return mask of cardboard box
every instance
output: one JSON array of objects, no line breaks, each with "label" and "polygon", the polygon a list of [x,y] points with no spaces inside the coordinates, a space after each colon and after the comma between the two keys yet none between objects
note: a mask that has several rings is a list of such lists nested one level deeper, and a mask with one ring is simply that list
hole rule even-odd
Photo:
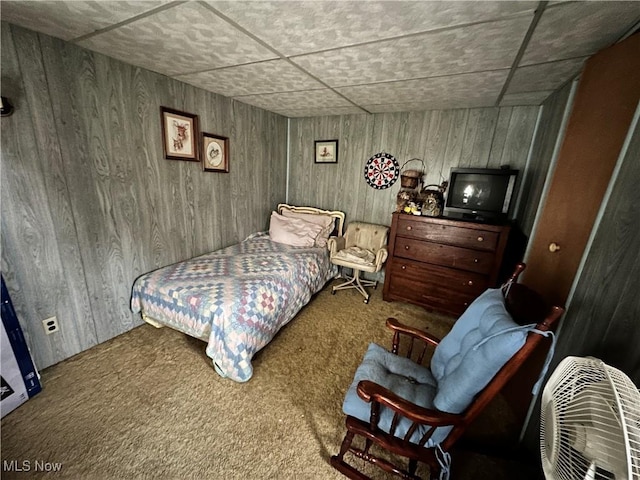
[{"label": "cardboard box", "polygon": [[34,364],[26,343],[24,336],[3,279],[2,280],[1,290],[2,302],[1,306],[2,326],[0,336],[0,410],[2,418],[42,390],[38,372]]}]

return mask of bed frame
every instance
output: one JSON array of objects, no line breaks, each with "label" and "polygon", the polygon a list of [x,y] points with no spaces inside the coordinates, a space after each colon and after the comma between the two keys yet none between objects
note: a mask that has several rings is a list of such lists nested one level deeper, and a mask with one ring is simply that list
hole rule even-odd
[{"label": "bed frame", "polygon": [[343,232],[345,217],[345,212],[324,210],[313,207],[303,206],[294,206],[282,203],[278,205],[277,210],[281,215],[283,210],[299,213],[318,215],[327,215],[337,219],[336,227],[333,233],[337,236],[343,236]]}]

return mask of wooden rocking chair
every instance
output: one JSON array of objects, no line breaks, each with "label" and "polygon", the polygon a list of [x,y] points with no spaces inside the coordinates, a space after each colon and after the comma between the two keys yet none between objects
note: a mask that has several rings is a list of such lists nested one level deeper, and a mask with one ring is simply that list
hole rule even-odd
[{"label": "wooden rocking chair", "polygon": [[[402,324],[390,317],[385,324],[394,331],[391,352],[371,343],[344,401],[347,431],[339,453],[331,458],[331,464],[347,477],[360,480],[370,478],[345,461],[345,454],[350,453],[404,479],[421,479],[415,474],[419,461],[429,466],[432,479],[438,478],[451,448],[471,423],[508,381],[549,332],[565,310],[560,307],[547,308],[541,297],[527,287],[516,282],[525,265],[520,263],[507,283],[500,289],[490,289],[473,302],[442,341],[425,332]],[[370,452],[373,444],[398,456],[408,458],[408,465],[405,469]],[[422,365],[428,347],[436,347],[429,368]],[[352,443],[356,435],[364,437],[364,448],[357,448]],[[408,345],[401,344],[401,339],[408,340]]]}]

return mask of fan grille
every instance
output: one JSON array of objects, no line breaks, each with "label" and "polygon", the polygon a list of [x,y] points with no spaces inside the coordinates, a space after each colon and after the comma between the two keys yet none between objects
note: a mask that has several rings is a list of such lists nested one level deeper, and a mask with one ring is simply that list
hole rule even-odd
[{"label": "fan grille", "polygon": [[558,366],[543,391],[541,419],[541,453],[544,472],[548,479],[568,480],[581,479],[627,479],[640,480],[640,394],[634,384],[625,374],[595,358],[566,357]]}]

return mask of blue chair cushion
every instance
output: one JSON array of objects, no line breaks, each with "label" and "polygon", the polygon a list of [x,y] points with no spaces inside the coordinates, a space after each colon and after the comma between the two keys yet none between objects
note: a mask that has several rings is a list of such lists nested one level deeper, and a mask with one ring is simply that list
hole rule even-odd
[{"label": "blue chair cushion", "polygon": [[473,302],[456,322],[450,332],[444,337],[435,350],[431,362],[431,371],[437,382],[437,393],[432,401],[438,410],[451,413],[460,413],[468,407],[477,393],[481,391],[504,365],[525,343],[528,330],[515,323],[506,309],[501,289],[488,289]]},{"label": "blue chair cushion", "polygon": [[[362,400],[357,393],[357,384],[363,380],[369,380],[386,388],[403,398],[417,405],[433,409],[433,400],[436,393],[437,383],[429,369],[406,358],[393,354],[375,343],[371,343],[362,362],[356,371],[353,382],[347,392],[343,405],[343,413],[366,422],[370,421],[370,404]],[[379,428],[388,433],[392,422],[394,412],[383,406],[380,413]],[[452,427],[441,427],[436,430],[426,445],[428,447],[433,446],[443,440]],[[397,427],[395,435],[402,439],[412,424],[410,420],[402,418]],[[429,426],[422,426],[415,431],[410,440],[414,443],[418,443],[420,439],[428,430]]]}]

